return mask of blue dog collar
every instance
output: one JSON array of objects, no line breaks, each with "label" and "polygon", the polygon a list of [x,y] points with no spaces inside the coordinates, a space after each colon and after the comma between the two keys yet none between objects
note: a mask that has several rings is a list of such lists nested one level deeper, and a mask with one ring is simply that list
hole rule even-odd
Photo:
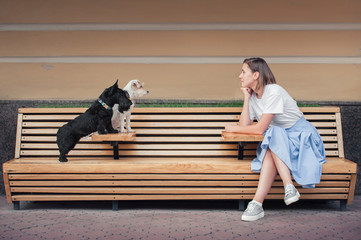
[{"label": "blue dog collar", "polygon": [[100,99],[98,99],[98,101],[105,109],[109,110],[113,109],[110,107],[104,102]]}]

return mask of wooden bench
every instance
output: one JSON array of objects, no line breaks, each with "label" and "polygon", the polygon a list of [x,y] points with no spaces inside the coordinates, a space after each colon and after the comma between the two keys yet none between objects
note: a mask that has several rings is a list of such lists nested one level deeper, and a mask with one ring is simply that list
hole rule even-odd
[{"label": "wooden bench", "polygon": [[[244,200],[252,199],[257,187],[259,174],[251,172],[250,164],[255,154],[257,143],[248,143],[244,149],[244,160],[238,160],[238,142],[223,142],[221,134],[226,123],[237,122],[242,109],[238,108],[135,108],[132,115],[132,127],[136,132],[136,138],[131,141],[119,143],[119,159],[113,159],[113,148],[109,143],[101,141],[92,141],[91,138],[82,139],[69,154],[69,163],[58,162],[58,151],[56,143],[56,133],[58,128],[85,110],[84,108],[23,108],[18,110],[18,122],[15,158],[3,164],[4,178],[7,201],[14,204],[14,209],[20,209],[20,201],[112,201],[114,209],[118,209],[118,200],[239,200],[240,208],[244,208]],[[340,109],[336,107],[307,107],[301,109],[305,115],[319,131],[325,143],[328,163],[324,164],[321,183],[313,189],[303,189],[297,185],[303,199],[323,199],[340,200],[341,209],[345,209],[347,204],[351,204],[354,196],[357,167],[355,163],[344,158]],[[283,199],[284,193],[282,183],[278,177],[267,197],[271,199]]]}]

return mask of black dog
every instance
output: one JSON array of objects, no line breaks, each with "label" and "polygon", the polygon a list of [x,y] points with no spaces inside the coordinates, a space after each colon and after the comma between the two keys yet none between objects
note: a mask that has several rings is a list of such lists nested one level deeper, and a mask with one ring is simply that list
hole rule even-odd
[{"label": "black dog", "polygon": [[74,148],[78,141],[83,137],[97,131],[99,134],[114,133],[119,132],[112,127],[111,120],[113,113],[112,107],[116,104],[120,104],[118,110],[121,112],[129,110],[132,103],[127,92],[118,88],[118,80],[113,86],[106,89],[104,91],[100,96],[91,106],[86,112],[80,115],[73,120],[70,121],[59,129],[57,133],[57,145],[58,145],[60,154],[59,159],[60,162],[66,162],[68,161],[66,157],[67,153]]}]

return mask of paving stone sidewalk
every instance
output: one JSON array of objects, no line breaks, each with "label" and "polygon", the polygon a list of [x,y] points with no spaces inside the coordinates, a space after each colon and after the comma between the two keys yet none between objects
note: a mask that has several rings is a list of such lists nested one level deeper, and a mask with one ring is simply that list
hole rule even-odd
[{"label": "paving stone sidewalk", "polygon": [[356,196],[353,204],[345,211],[339,211],[339,204],[335,201],[300,201],[290,206],[286,207],[282,201],[266,201],[264,205],[265,213],[265,218],[255,222],[248,223],[240,221],[242,212],[237,210],[237,202],[233,201],[156,201],[120,202],[118,211],[111,211],[111,202],[21,202],[21,210],[16,211],[12,209],[12,205],[6,203],[5,196],[0,195],[0,239],[22,239],[26,240],[51,239],[57,240],[88,239],[124,240],[151,239],[155,240],[172,239],[195,239],[199,240],[218,239],[222,240],[233,239],[305,239],[309,240],[316,239],[338,240],[343,239],[361,239],[361,195]]}]

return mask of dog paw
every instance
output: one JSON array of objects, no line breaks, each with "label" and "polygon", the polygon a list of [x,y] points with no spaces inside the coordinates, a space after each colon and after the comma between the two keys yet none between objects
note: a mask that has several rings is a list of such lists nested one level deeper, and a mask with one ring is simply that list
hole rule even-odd
[{"label": "dog paw", "polygon": [[132,133],[135,131],[131,129],[130,130],[129,128],[127,132]]},{"label": "dog paw", "polygon": [[59,162],[68,162],[67,158],[59,158]]}]

